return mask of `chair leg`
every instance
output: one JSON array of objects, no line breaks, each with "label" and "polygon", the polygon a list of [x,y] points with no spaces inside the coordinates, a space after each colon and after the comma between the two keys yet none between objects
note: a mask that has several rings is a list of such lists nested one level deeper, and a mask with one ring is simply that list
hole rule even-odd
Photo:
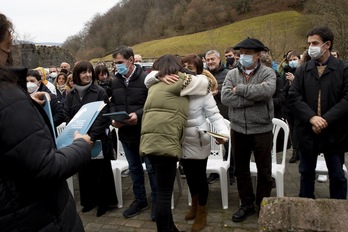
[{"label": "chair leg", "polygon": [[115,169],[114,175],[115,185],[117,198],[118,200],[118,206],[116,207],[121,208],[123,207],[123,199],[122,190],[122,186],[121,171],[117,169],[116,171]]},{"label": "chair leg", "polygon": [[192,199],[189,188],[188,189],[188,195],[187,193],[188,199],[188,205],[191,206],[192,206]]},{"label": "chair leg", "polygon": [[181,196],[182,190],[181,177],[179,169],[177,169],[176,177],[179,193]]},{"label": "chair leg", "polygon": [[221,169],[219,174],[220,176],[221,194],[222,199],[222,203],[223,209],[228,209],[228,186],[229,184],[227,180],[227,170],[223,169]]},{"label": "chair leg", "polygon": [[277,173],[277,175],[275,179],[276,185],[277,197],[284,197],[284,183],[283,179],[284,180],[282,175],[279,173]]}]

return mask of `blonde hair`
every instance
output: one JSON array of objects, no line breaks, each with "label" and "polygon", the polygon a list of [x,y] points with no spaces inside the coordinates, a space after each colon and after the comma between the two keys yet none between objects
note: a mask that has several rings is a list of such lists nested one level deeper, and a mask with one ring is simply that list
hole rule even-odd
[{"label": "blonde hair", "polygon": [[69,83],[71,79],[72,81],[73,79],[73,75],[71,74],[70,73],[67,77],[66,81],[65,88],[67,91],[70,91],[72,88]]}]

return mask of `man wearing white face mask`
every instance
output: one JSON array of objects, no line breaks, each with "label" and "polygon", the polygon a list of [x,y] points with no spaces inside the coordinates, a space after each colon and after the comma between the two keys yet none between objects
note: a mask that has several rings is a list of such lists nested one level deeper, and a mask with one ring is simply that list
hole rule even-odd
[{"label": "man wearing white face mask", "polygon": [[[263,43],[256,39],[252,38],[246,38],[233,48],[240,51],[240,59],[237,68],[230,70],[227,75],[223,84],[221,98],[222,103],[228,106],[232,132],[231,133],[232,150],[235,160],[235,175],[237,179],[237,186],[241,203],[240,209],[233,215],[232,220],[235,222],[241,222],[251,215],[255,213],[254,201],[259,208],[263,197],[269,197],[272,189],[271,164],[272,132],[272,119],[274,115],[274,109],[272,97],[276,89],[276,75],[273,69],[260,63],[261,51],[265,50]],[[252,150],[258,167],[257,188],[255,197],[252,185],[249,166]]]},{"label": "man wearing white face mask", "polygon": [[56,67],[55,66],[51,66],[49,69],[49,74],[48,81],[51,83],[53,83],[56,77],[58,76],[58,72]]},{"label": "man wearing white face mask", "polygon": [[339,60],[332,56],[330,52],[333,46],[334,36],[331,30],[326,27],[319,27],[311,30],[307,35],[307,39],[309,47],[308,53],[312,59],[299,67],[296,71],[295,78],[290,89],[289,95],[293,110],[297,118],[296,129],[297,135],[299,139],[299,147],[301,152],[300,161],[300,168],[301,180],[299,197],[315,198],[314,194],[315,182],[315,171],[318,154],[324,153],[325,158],[329,174],[330,184],[330,198],[339,199],[346,199],[347,191],[347,182],[344,172],[342,168],[344,163],[344,152],[348,152],[348,124],[347,120],[348,112],[348,64]]}]

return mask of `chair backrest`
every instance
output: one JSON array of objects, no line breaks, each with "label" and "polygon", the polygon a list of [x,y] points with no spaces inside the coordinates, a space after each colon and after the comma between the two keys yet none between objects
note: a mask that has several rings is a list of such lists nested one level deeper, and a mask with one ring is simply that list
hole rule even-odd
[{"label": "chair backrest", "polygon": [[276,154],[277,154],[276,150],[277,146],[276,147],[278,135],[281,129],[284,131],[284,135],[283,148],[282,154],[281,165],[285,165],[286,159],[287,146],[289,133],[289,128],[287,124],[287,123],[282,120],[275,118],[272,119],[273,127],[273,138],[272,157],[272,163],[278,163]]},{"label": "chair backrest", "polygon": [[[222,161],[224,157],[225,152],[225,148],[223,144],[219,145],[215,143],[215,138],[211,137],[211,152],[209,158],[209,159],[220,160]],[[228,155],[227,159],[228,163],[230,161],[231,147],[231,141],[230,139],[226,142],[228,142]],[[207,118],[207,121],[209,125],[210,131],[215,132],[217,132],[213,126]],[[225,124],[228,128],[230,132],[230,121],[226,119],[224,119]]]},{"label": "chair backrest", "polygon": [[64,122],[62,123],[58,126],[56,127],[57,133],[57,137],[61,134],[59,133],[63,133],[62,132],[66,127],[66,123]]},{"label": "chair backrest", "polygon": [[117,160],[127,160],[123,148],[121,141],[119,139],[118,132],[118,128],[116,128],[112,126],[108,127],[110,128],[110,131],[114,129],[116,130],[117,142]]}]

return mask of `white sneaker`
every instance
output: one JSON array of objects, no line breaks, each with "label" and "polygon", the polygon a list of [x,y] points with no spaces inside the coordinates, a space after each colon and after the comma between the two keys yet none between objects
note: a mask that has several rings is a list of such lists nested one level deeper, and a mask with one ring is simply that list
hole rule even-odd
[{"label": "white sneaker", "polygon": [[317,178],[318,182],[319,182],[323,183],[327,181],[328,178],[327,175],[318,175],[318,180]]}]

